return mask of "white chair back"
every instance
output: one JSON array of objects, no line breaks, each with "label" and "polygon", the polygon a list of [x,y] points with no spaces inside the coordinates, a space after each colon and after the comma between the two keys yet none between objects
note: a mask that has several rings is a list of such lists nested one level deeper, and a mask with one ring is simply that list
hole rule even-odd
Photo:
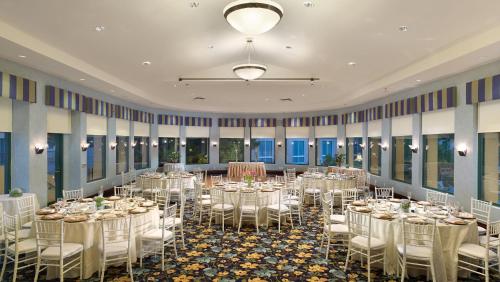
[{"label": "white chair back", "polygon": [[83,189],[77,189],[73,190],[63,190],[63,199],[67,201],[74,201],[79,200],[83,198]]},{"label": "white chair back", "polygon": [[129,254],[130,250],[131,219],[131,217],[130,216],[126,217],[113,219],[102,220],[101,227],[102,251],[105,258],[108,251],[114,248],[123,248],[123,242],[127,242],[127,254]]},{"label": "white chair back", "polygon": [[357,190],[355,189],[344,189],[343,188],[341,198],[342,196],[341,202],[342,200],[342,213],[346,213],[345,212],[350,204],[357,199]]},{"label": "white chair back", "polygon": [[249,210],[258,211],[260,205],[260,201],[258,193],[256,190],[245,191],[240,189],[239,196],[239,206],[241,207],[245,207],[244,211],[248,212]]},{"label": "white chair back", "polygon": [[392,187],[375,187],[375,197],[377,200],[380,199],[384,200],[391,199],[394,197],[394,188]]},{"label": "white chair back", "polygon": [[[420,247],[424,246],[429,248],[432,250],[434,246],[436,224],[436,220],[430,220],[424,224],[420,223],[414,223],[408,222],[406,218],[404,218],[402,227],[403,243],[403,255],[406,256],[408,247],[410,246]],[[409,255],[412,256],[411,252]]]},{"label": "white chair back", "polygon": [[492,206],[491,202],[487,202],[472,198],[471,199],[471,214],[481,223],[485,224],[489,223],[490,219],[491,210]]},{"label": "white chair back", "polygon": [[347,218],[348,229],[351,237],[359,236],[367,238],[368,246],[367,250],[371,248],[371,243],[372,231],[371,226],[372,220],[371,213],[366,213],[358,212],[351,210],[347,210],[346,216]]},{"label": "white chair back", "polygon": [[117,196],[124,198],[126,198],[130,196],[130,192],[131,192],[129,187],[118,186],[114,186],[114,195]]},{"label": "white chair back", "polygon": [[35,212],[34,195],[23,197],[22,197],[16,200],[18,214],[19,216],[20,225],[23,225],[34,220],[35,218]]},{"label": "white chair back", "polygon": [[216,184],[221,183],[223,182],[223,178],[222,175],[212,175],[211,178],[211,183],[213,187]]},{"label": "white chair back", "polygon": [[17,253],[17,244],[19,240],[19,235],[20,225],[17,216],[9,215],[7,213],[3,213],[2,222],[3,220],[3,233],[5,241],[5,244],[10,246],[15,243],[14,248]]},{"label": "white chair back", "polygon": [[59,249],[60,260],[64,254],[63,252],[64,244],[64,221],[62,220],[51,221],[47,220],[35,220],[35,234],[38,254],[40,257],[41,251],[49,247],[55,247]]},{"label": "white chair back", "polygon": [[155,195],[155,201],[158,205],[160,210],[164,210],[164,208],[168,206],[170,202],[170,190],[166,189],[160,189]]},{"label": "white chair back", "polygon": [[436,205],[445,206],[446,206],[448,194],[446,193],[439,192],[437,191],[427,190],[426,201],[430,202]]}]

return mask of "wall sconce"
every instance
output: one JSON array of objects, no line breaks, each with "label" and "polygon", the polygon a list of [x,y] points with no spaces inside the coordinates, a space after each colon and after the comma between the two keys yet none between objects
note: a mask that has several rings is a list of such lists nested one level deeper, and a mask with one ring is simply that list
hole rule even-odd
[{"label": "wall sconce", "polygon": [[38,154],[42,154],[47,147],[48,149],[48,145],[46,144],[44,145],[40,144],[36,144],[34,145],[35,153]]},{"label": "wall sconce", "polygon": [[408,145],[412,153],[417,153],[418,151],[418,146],[416,145]]},{"label": "wall sconce", "polygon": [[358,146],[360,146],[362,150],[364,150],[366,146],[365,143],[363,143]]},{"label": "wall sconce", "polygon": [[218,147],[217,146],[218,143],[214,141],[213,143],[212,141],[212,146],[214,147]]},{"label": "wall sconce", "polygon": [[182,141],[181,144],[182,147],[185,147],[186,146],[186,142],[184,141]]},{"label": "wall sconce", "polygon": [[280,140],[277,144],[278,147],[282,147],[282,143]]},{"label": "wall sconce", "polygon": [[117,147],[117,143],[115,142],[111,142],[110,145],[111,150],[113,150]]},{"label": "wall sconce", "polygon": [[467,148],[466,144],[462,143],[463,144],[459,144],[456,148],[457,151],[459,156],[463,156],[462,157],[467,155]]},{"label": "wall sconce", "polygon": [[250,146],[250,141],[249,140],[245,140],[245,146],[248,147]]},{"label": "wall sconce", "polygon": [[90,144],[88,143],[83,143],[82,142],[81,147],[82,152],[88,151],[86,150],[89,148]]},{"label": "wall sconce", "polygon": [[132,148],[135,148],[137,144],[137,142],[132,142],[131,145]]},{"label": "wall sconce", "polygon": [[385,151],[389,148],[388,147],[387,143],[382,143],[384,144],[379,144],[381,147],[383,151]]},{"label": "wall sconce", "polygon": [[154,148],[158,147],[158,143],[155,141],[154,140],[151,144]]},{"label": "wall sconce", "polygon": [[314,142],[312,141],[309,142],[309,147],[312,148],[314,147]]},{"label": "wall sconce", "polygon": [[338,146],[339,149],[343,148],[343,145],[345,145],[341,142],[339,142],[337,146]]}]

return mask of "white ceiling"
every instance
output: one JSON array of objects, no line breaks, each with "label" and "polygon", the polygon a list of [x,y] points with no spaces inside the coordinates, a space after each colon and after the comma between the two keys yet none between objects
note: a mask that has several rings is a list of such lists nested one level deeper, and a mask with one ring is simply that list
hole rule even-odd
[{"label": "white ceiling", "polygon": [[[392,92],[415,86],[417,78],[423,83],[477,66],[500,58],[500,1],[478,0],[428,0],[412,1],[390,0],[368,1],[338,0],[314,0],[314,8],[306,8],[301,0],[274,0],[284,7],[284,18],[271,32],[254,37],[255,61],[269,66],[265,77],[317,77],[321,80],[313,85],[307,82],[190,82],[188,86],[177,81],[179,77],[233,77],[231,66],[245,61],[245,36],[230,27],[222,16],[222,10],[229,0],[199,0],[198,8],[192,8],[188,0],[107,0],[103,1],[31,0],[1,0],[0,5],[0,56],[137,103],[153,107],[197,111],[226,112],[288,112],[333,109],[355,105],[385,96]],[[410,29],[406,32],[398,31],[399,25],[407,25]],[[104,32],[95,32],[95,26],[105,26]],[[195,96],[206,97],[205,101],[192,101]],[[280,102],[279,98],[292,98],[293,102]],[[151,66],[143,66],[142,61],[151,61]],[[347,65],[352,61],[357,63],[354,68]]]}]

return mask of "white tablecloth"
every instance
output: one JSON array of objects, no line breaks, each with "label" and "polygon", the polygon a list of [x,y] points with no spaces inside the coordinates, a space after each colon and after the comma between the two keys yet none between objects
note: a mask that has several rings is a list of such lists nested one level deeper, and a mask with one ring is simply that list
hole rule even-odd
[{"label": "white tablecloth", "polygon": [[24,194],[20,197],[11,197],[7,194],[4,194],[0,195],[0,204],[2,204],[4,212],[5,212],[10,215],[18,215],[17,204],[17,200],[20,199],[28,197],[34,197],[35,210],[39,210],[39,205],[36,194],[32,193],[22,193]]}]

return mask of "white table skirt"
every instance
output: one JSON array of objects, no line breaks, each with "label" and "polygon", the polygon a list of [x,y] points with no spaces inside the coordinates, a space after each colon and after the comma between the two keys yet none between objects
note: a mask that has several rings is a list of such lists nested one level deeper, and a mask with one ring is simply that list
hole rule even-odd
[{"label": "white table skirt", "polygon": [[[279,200],[279,196],[280,194],[278,190],[271,192],[264,192],[260,191],[258,192],[259,202],[259,224],[265,224],[267,217],[267,212],[266,205],[278,204]],[[236,191],[234,192],[224,192],[224,203],[233,205],[236,213],[235,216],[235,221],[238,222],[240,213],[240,193]],[[244,198],[246,194],[241,192],[241,197]]]},{"label": "white table skirt", "polygon": [[10,215],[17,215],[19,214],[17,208],[17,200],[20,199],[28,197],[34,197],[34,200],[35,210],[39,210],[39,205],[38,200],[36,194],[32,193],[22,193],[24,194],[20,197],[10,197],[8,194],[4,194],[0,195],[0,204],[2,204],[4,212]]}]

